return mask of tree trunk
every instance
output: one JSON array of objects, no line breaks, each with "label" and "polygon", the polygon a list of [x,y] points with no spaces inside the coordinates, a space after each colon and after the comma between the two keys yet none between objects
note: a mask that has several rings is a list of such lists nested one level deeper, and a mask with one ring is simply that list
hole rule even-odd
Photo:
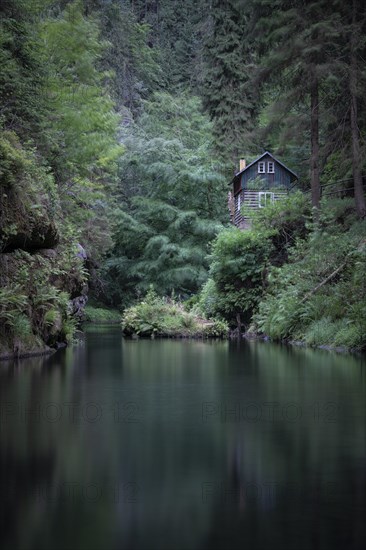
[{"label": "tree trunk", "polygon": [[351,100],[351,125],[352,147],[352,164],[353,172],[354,192],[355,204],[357,213],[360,218],[364,218],[366,215],[366,208],[365,197],[363,189],[362,174],[362,163],[360,145],[360,138],[357,120],[358,116],[357,111],[357,62],[355,49],[356,31],[355,27],[356,23],[356,2],[353,0],[352,24],[351,47],[350,72],[349,84]]},{"label": "tree trunk", "polygon": [[319,88],[317,76],[313,74],[310,87],[311,105],[311,153],[310,164],[311,186],[311,190],[312,206],[318,208],[320,200],[320,191],[319,168]]}]

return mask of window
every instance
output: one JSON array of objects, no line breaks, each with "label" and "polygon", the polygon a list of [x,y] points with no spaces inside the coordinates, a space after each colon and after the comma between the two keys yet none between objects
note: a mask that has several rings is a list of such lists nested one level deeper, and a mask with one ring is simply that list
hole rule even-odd
[{"label": "window", "polygon": [[262,208],[274,202],[274,193],[270,192],[259,192],[258,203],[259,208]]},{"label": "window", "polygon": [[274,162],[268,162],[267,165],[267,173],[274,173]]},{"label": "window", "polygon": [[267,169],[267,173],[273,173],[275,172],[274,167],[274,162],[272,161],[266,162],[262,161],[258,163],[258,173],[262,174],[266,173],[266,167]]},{"label": "window", "polygon": [[259,162],[258,165],[258,173],[265,173],[265,162]]},{"label": "window", "polygon": [[237,204],[237,208],[238,212],[240,212],[241,204],[241,194],[239,194],[238,197]]}]

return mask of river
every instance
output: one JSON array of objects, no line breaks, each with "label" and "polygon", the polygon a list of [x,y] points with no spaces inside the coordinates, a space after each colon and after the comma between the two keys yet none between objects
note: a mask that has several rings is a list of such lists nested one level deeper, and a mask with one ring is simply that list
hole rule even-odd
[{"label": "river", "polygon": [[261,342],[146,340],[124,340],[118,328],[89,326],[76,346],[47,357],[0,363],[0,408],[1,548],[42,550],[207,549],[307,549],[362,548],[366,539],[366,363],[362,358],[319,350],[289,347]]}]

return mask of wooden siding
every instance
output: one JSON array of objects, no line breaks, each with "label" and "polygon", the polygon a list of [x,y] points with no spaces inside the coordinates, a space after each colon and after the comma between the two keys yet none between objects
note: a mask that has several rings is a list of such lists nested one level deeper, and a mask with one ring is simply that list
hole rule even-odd
[{"label": "wooden siding", "polygon": [[[275,160],[269,155],[265,155],[265,156],[248,168],[241,176],[241,188],[246,189],[248,181],[254,179],[258,177],[262,178],[266,183],[266,188],[271,189],[272,187],[276,187],[280,186],[288,189],[291,185],[292,178],[291,173],[282,166]],[[274,173],[258,173],[258,162],[265,162],[266,168],[267,171],[267,162],[274,162]]]},{"label": "wooden siding", "polygon": [[[235,225],[240,228],[247,228],[250,223],[251,214],[256,210],[258,210],[265,201],[264,193],[267,193],[267,203],[277,201],[285,198],[289,194],[285,191],[258,191],[244,190],[236,194],[234,198],[235,209],[234,220]],[[243,210],[243,214],[241,213],[241,209]]]}]

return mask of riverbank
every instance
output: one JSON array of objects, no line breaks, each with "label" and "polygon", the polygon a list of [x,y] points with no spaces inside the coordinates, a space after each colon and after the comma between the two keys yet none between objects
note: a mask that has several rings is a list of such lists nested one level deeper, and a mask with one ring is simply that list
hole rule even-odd
[{"label": "riverbank", "polygon": [[299,340],[284,339],[278,340],[274,340],[267,335],[250,332],[245,332],[240,336],[244,339],[251,341],[259,341],[282,345],[299,347],[303,348],[323,350],[330,352],[335,352],[341,354],[346,354],[364,356],[366,352],[357,348],[352,348],[344,346],[335,346],[322,344],[316,345],[311,345],[303,341]]}]

